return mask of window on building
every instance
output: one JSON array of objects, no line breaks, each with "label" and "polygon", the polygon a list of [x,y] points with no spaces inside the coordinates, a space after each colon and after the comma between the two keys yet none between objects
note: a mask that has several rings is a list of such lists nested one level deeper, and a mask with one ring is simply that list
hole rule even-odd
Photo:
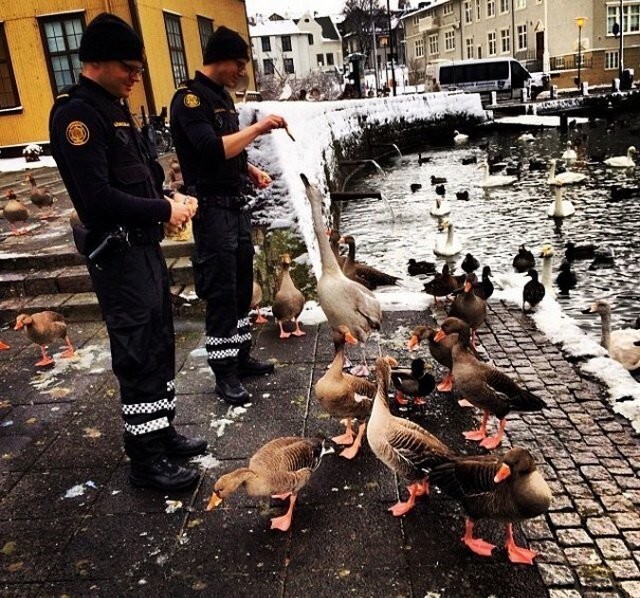
[{"label": "window on building", "polygon": [[431,56],[439,54],[439,38],[437,33],[429,35],[428,39],[429,49],[429,53]]},{"label": "window on building", "polygon": [[474,57],[474,42],[473,38],[466,38],[465,42],[466,50],[466,58],[469,59],[473,59]]},{"label": "window on building", "polygon": [[284,69],[285,73],[289,74],[293,74],[295,72],[294,67],[294,62],[293,58],[284,58]]},{"label": "window on building", "polygon": [[453,2],[449,2],[443,6],[443,15],[448,15],[453,14],[454,11]]},{"label": "window on building", "polygon": [[475,0],[476,4],[476,20],[479,21],[481,20],[481,0]]},{"label": "window on building", "polygon": [[292,47],[291,36],[282,36],[281,38],[282,50],[284,52],[290,52],[292,51]]},{"label": "window on building", "polygon": [[516,0],[516,10],[526,9],[526,0]]},{"label": "window on building", "polygon": [[527,27],[526,23],[517,27],[518,50],[526,50],[528,42],[527,35]]},{"label": "window on building", "polygon": [[265,52],[270,52],[271,50],[271,41],[269,36],[261,36],[261,43],[262,51]]},{"label": "window on building", "polygon": [[308,42],[310,46],[314,45],[314,39],[313,34],[308,33]]},{"label": "window on building", "polygon": [[501,29],[500,32],[500,43],[501,53],[508,53],[511,51],[510,42],[510,29]]},{"label": "window on building", "polygon": [[170,57],[173,76],[174,84],[177,87],[188,79],[188,71],[181,27],[180,17],[169,13],[164,13],[164,18]]},{"label": "window on building", "polygon": [[415,40],[414,49],[416,58],[420,58],[424,57],[424,41],[422,38],[418,38],[420,39]]},{"label": "window on building", "polygon": [[557,56],[559,57],[555,57],[554,64],[555,65],[551,68],[559,69],[563,69],[565,67],[564,56]]},{"label": "window on building", "polygon": [[451,51],[455,50],[455,33],[453,29],[444,32],[445,51]]},{"label": "window on building", "polygon": [[318,66],[324,66],[324,54],[320,53],[316,55],[317,61]]},{"label": "window on building", "polygon": [[499,3],[500,9],[500,14],[508,13],[509,11],[509,7],[511,0],[500,0],[500,5]]},{"label": "window on building", "polygon": [[273,75],[275,72],[274,64],[273,59],[263,59],[263,71],[265,75]]},{"label": "window on building", "polygon": [[197,22],[202,53],[204,58],[205,51],[207,43],[214,30],[213,20],[212,19],[200,16],[197,16]]},{"label": "window on building", "polygon": [[473,13],[472,0],[466,0],[464,4],[464,8],[465,22],[467,24],[472,23],[473,19]]},{"label": "window on building", "polygon": [[81,69],[81,65],[78,55],[79,44],[84,28],[84,21],[81,15],[67,15],[44,18],[39,20],[40,27],[47,58],[47,62],[50,74],[53,92],[56,96],[65,88],[76,83]]},{"label": "window on building", "polygon": [[[623,6],[623,34],[634,33],[640,32],[640,3],[637,3]],[[613,35],[613,25],[616,23],[620,24],[620,14],[619,5],[607,6],[607,35]]]},{"label": "window on building", "polygon": [[18,92],[11,62],[8,45],[4,28],[4,23],[0,22],[0,110],[5,109],[18,107],[20,103]]},{"label": "window on building", "polygon": [[615,69],[616,71],[619,67],[619,51],[605,51],[605,70],[611,70]]},{"label": "window on building", "polygon": [[495,15],[495,0],[487,0],[487,4],[486,13],[487,18],[494,17]]},{"label": "window on building", "polygon": [[493,56],[497,54],[496,45],[496,32],[494,31],[487,34],[488,45],[487,43],[488,56]]},{"label": "window on building", "polygon": [[326,62],[327,66],[331,66],[334,65],[334,54],[332,53],[326,53]]}]

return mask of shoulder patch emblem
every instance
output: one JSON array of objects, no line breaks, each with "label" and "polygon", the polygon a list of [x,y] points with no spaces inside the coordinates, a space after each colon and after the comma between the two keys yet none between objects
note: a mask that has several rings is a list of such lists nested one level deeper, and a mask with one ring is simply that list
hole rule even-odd
[{"label": "shoulder patch emblem", "polygon": [[184,105],[189,108],[194,108],[199,106],[200,105],[200,101],[199,97],[192,93],[189,93],[184,96]]},{"label": "shoulder patch emblem", "polygon": [[90,136],[88,127],[81,121],[73,121],[66,127],[66,136],[67,140],[71,145],[78,146],[86,144]]}]

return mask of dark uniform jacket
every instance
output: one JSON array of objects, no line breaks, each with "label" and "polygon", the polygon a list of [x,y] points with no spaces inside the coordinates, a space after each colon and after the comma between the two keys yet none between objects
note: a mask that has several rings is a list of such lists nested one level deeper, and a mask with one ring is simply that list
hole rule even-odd
[{"label": "dark uniform jacket", "polygon": [[201,197],[216,195],[240,195],[246,182],[247,164],[247,154],[243,150],[239,155],[229,159],[225,158],[223,143],[221,137],[239,131],[238,115],[232,99],[227,91],[200,72],[196,72],[195,78],[187,82],[186,87],[179,89],[174,96],[171,107],[171,127],[173,139],[176,146],[185,184],[189,192]]},{"label": "dark uniform jacket", "polygon": [[101,86],[81,75],[79,84],[57,98],[50,119],[50,132],[51,150],[75,208],[83,224],[93,233],[106,233],[120,226],[157,236],[157,242],[163,237],[161,223],[170,220],[171,206],[162,196],[162,168],[151,158],[149,149],[133,122],[127,106]]}]

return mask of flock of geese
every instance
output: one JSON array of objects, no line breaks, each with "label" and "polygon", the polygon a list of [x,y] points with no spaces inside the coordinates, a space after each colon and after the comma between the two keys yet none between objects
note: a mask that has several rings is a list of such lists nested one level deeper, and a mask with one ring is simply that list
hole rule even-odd
[{"label": "flock of geese", "polygon": [[[6,202],[2,211],[4,217],[9,224],[12,235],[23,235],[29,232],[26,226],[27,221],[30,217],[29,209],[17,196],[13,189],[9,189],[6,193]],[[32,204],[38,208],[41,212],[39,217],[41,220],[46,219],[56,218],[57,214],[53,205],[56,199],[48,187],[40,188],[36,183],[35,178],[31,175],[26,175],[25,180],[30,186],[29,197]]]}]

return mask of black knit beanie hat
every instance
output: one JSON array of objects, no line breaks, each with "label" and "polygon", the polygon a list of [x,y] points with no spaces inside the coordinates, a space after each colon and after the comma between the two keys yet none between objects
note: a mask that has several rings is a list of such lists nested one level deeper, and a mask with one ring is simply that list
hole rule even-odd
[{"label": "black knit beanie hat", "polygon": [[219,61],[238,59],[249,60],[248,45],[242,37],[236,32],[224,26],[220,26],[210,37],[205,50],[203,62],[204,65]]},{"label": "black knit beanie hat", "polygon": [[142,62],[144,58],[143,45],[142,40],[129,24],[117,16],[109,13],[102,13],[89,23],[81,39],[79,50],[79,59],[83,62],[97,62],[115,60],[134,60]]}]

